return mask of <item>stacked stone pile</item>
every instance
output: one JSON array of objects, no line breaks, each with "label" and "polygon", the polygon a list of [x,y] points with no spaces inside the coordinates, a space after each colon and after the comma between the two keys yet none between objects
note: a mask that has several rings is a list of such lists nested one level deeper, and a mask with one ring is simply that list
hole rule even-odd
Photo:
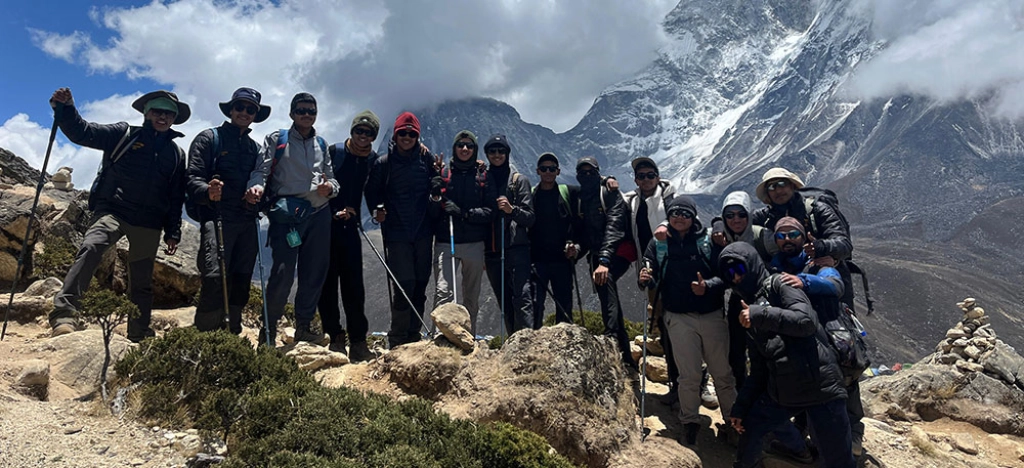
[{"label": "stacked stone pile", "polygon": [[1020,378],[1024,371],[1024,361],[1013,348],[998,339],[983,308],[978,306],[975,298],[968,298],[956,304],[963,313],[961,320],[952,328],[947,331],[945,339],[938,344],[936,351],[930,358],[930,363],[952,365],[964,373],[983,373],[1023,389],[1024,385]]}]

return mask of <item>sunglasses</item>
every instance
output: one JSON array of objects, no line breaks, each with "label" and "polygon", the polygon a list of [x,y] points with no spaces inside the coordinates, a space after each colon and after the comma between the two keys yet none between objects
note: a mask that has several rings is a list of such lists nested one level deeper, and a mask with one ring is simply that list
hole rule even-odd
[{"label": "sunglasses", "polygon": [[559,168],[556,166],[540,166],[536,169],[540,172],[548,172],[552,173],[557,172]]},{"label": "sunglasses", "polygon": [[741,219],[748,219],[748,213],[744,211],[731,211],[726,213],[722,216],[727,220],[731,220],[737,217]]},{"label": "sunglasses", "polygon": [[777,240],[794,239],[794,240],[802,236],[802,232],[795,230],[787,232],[778,232],[774,235]]},{"label": "sunglasses", "polygon": [[694,215],[687,211],[681,210],[674,210],[669,213],[669,218],[674,218],[681,217],[685,219],[692,219]]},{"label": "sunglasses", "polygon": [[638,180],[647,179],[652,180],[657,178],[658,174],[655,172],[646,172],[644,173],[635,173],[635,179]]},{"label": "sunglasses", "polygon": [[725,273],[727,278],[732,278],[737,275],[741,276],[747,274],[747,269],[744,263],[735,263],[726,267]]},{"label": "sunglasses", "polygon": [[477,146],[475,144],[466,142],[460,142],[456,143],[456,148],[460,149],[464,149],[462,148],[473,150],[471,149],[476,149]]},{"label": "sunglasses", "polygon": [[409,137],[414,139],[418,138],[419,134],[418,132],[407,130],[400,130],[395,133],[397,137]]},{"label": "sunglasses", "polygon": [[495,154],[506,155],[508,154],[508,150],[504,148],[492,148],[486,150],[487,155],[488,154]]},{"label": "sunglasses", "polygon": [[297,108],[292,111],[293,114],[301,116],[304,115],[309,115],[313,116],[317,115],[317,108]]},{"label": "sunglasses", "polygon": [[152,109],[149,111],[153,113],[157,116],[166,116],[173,117],[177,114],[173,111],[161,109]]},{"label": "sunglasses", "polygon": [[783,188],[789,185],[789,182],[784,180],[778,180],[780,181],[770,182],[766,185],[766,191],[773,191],[777,189]]},{"label": "sunglasses", "polygon": [[599,171],[592,169],[586,169],[582,170],[578,170],[577,173],[578,176],[590,176],[597,175]]},{"label": "sunglasses", "polygon": [[356,127],[352,130],[352,134],[358,136],[374,136],[375,132],[371,129],[363,127]]},{"label": "sunglasses", "polygon": [[255,115],[259,109],[256,106],[248,105],[240,102],[233,105],[233,110],[237,112],[244,112],[250,115]]}]

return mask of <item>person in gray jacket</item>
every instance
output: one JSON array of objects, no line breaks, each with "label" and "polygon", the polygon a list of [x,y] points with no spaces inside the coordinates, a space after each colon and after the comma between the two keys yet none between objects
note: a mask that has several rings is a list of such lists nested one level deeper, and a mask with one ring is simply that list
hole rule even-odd
[{"label": "person in gray jacket", "polygon": [[321,342],[323,333],[314,333],[310,327],[329,265],[331,215],[328,201],[339,193],[340,187],[335,178],[325,139],[317,135],[313,126],[316,120],[317,106],[315,98],[306,92],[294,95],[290,106],[291,128],[273,132],[266,136],[262,163],[251,173],[245,200],[253,204],[259,203],[265,192],[270,203],[268,239],[272,252],[273,264],[266,293],[269,323],[264,323],[259,343],[266,343],[268,333],[272,342],[276,337],[276,325],[281,316],[295,277],[295,271],[298,263],[298,287],[295,297],[296,341]]}]

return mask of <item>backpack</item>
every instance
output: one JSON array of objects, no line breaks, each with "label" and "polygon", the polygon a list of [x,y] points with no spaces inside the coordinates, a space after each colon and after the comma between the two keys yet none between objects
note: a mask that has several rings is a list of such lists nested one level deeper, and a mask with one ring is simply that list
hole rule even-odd
[{"label": "backpack", "polygon": [[[287,146],[289,133],[289,129],[280,129],[277,144],[270,169],[268,173],[262,197],[257,206],[257,211],[267,213],[273,205],[270,195],[269,186],[274,171]],[[317,135],[315,138],[318,145],[321,149],[324,159],[330,158],[325,139]]]},{"label": "backpack", "polygon": [[[797,191],[803,196],[805,210],[807,218],[804,224],[809,226],[813,232],[819,232],[820,226],[813,213],[813,206],[817,203],[822,203],[830,207],[838,217],[845,231],[850,233],[850,224],[843,214],[839,209],[839,200],[836,194],[832,190],[813,187],[805,187]],[[862,278],[862,282],[865,293],[865,301],[868,308],[867,314],[870,315],[874,312],[873,300],[871,299],[868,280],[865,270],[857,264],[853,264],[852,258],[845,260],[851,274],[859,274]]]},{"label": "backpack", "polygon": [[847,387],[859,379],[862,374],[871,364],[865,339],[866,333],[860,323],[846,304],[840,304],[840,310],[836,319],[825,322],[823,326],[830,346],[836,353],[837,361],[844,377],[844,383]]}]

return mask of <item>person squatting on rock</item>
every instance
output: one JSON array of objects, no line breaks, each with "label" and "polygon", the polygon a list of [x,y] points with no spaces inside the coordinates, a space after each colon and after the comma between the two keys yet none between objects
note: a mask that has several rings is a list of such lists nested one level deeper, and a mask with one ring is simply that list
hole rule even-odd
[{"label": "person squatting on rock", "polygon": [[[717,256],[725,246],[735,242],[745,242],[754,246],[763,260],[767,262],[770,258],[767,246],[770,241],[771,231],[760,226],[756,226],[750,223],[752,203],[750,196],[744,191],[736,191],[728,194],[723,201],[721,215],[712,220],[712,235],[713,250]],[[744,328],[740,325],[738,317],[741,310],[739,294],[730,294],[726,314],[729,327],[729,360],[738,388],[742,386],[746,376],[747,366],[747,349]]]},{"label": "person squatting on rock", "polygon": [[390,348],[421,340],[421,322],[426,300],[425,292],[431,272],[434,222],[442,216],[440,205],[444,185],[438,183],[439,170],[430,151],[419,142],[420,122],[414,114],[405,111],[397,117],[393,129],[394,133],[386,155],[379,157],[370,168],[365,190],[367,206],[375,209],[375,220],[381,224],[387,262],[397,282],[409,296],[412,306],[397,288],[392,288],[391,309],[391,323],[388,338]]},{"label": "person squatting on rock", "polygon": [[577,232],[581,248],[580,254],[586,254],[593,283],[600,300],[606,336],[613,337],[619,346],[623,362],[629,369],[636,370],[638,365],[633,361],[625,326],[617,286],[617,282],[630,266],[630,261],[618,254],[620,244],[626,241],[629,219],[623,199],[619,191],[607,188],[606,181],[602,178],[597,160],[592,157],[583,157],[576,164],[576,178],[580,185]]},{"label": "person squatting on rock", "polygon": [[[836,320],[843,311],[844,306],[840,301],[844,288],[840,274],[834,267],[835,261],[830,257],[809,258],[803,247],[807,242],[803,225],[796,218],[785,217],[777,221],[775,226],[774,241],[778,248],[778,252],[771,260],[769,267],[770,271],[780,274],[784,283],[790,286],[804,291],[817,315],[819,323],[824,324]],[[844,383],[847,394],[847,412],[850,423],[853,453],[857,456],[861,455],[864,430],[862,419],[864,415],[857,376],[846,375]]]},{"label": "person squatting on rock", "polygon": [[735,381],[728,360],[729,336],[723,306],[724,282],[716,275],[717,263],[712,256],[707,232],[698,219],[695,202],[689,196],[675,196],[666,209],[670,226],[666,252],[659,256],[658,240],[650,240],[644,252],[644,266],[641,270],[639,280],[642,286],[652,289],[655,303],[660,303],[664,311],[665,331],[669,334],[678,374],[677,383],[680,405],[679,418],[685,428],[679,443],[690,446],[695,446],[700,427],[701,384],[702,380],[701,363],[705,362],[714,380],[723,417],[728,418],[736,397]]},{"label": "person squatting on rock", "polygon": [[535,216],[532,207],[531,187],[527,178],[512,169],[510,163],[511,147],[505,135],[498,134],[489,138],[483,148],[490,163],[488,176],[497,193],[495,218],[492,223],[485,256],[487,275],[495,296],[499,298],[499,306],[508,334],[522,329],[536,327],[534,315],[530,260],[530,242],[528,231],[534,224]]},{"label": "person squatting on rock", "polygon": [[[734,466],[742,468],[757,466],[762,457],[762,439],[770,432],[779,430],[775,435],[781,439],[794,432],[783,430],[793,416],[801,412],[807,413],[811,437],[821,457],[822,466],[843,468],[855,466],[851,448],[850,427],[846,409],[846,391],[843,385],[843,376],[827,338],[805,293],[785,283],[781,275],[770,275],[754,247],[744,242],[736,242],[725,247],[718,260],[719,270],[742,300],[739,320],[747,332],[751,371],[740,391],[729,417],[730,424],[741,434]],[[803,439],[780,441],[787,447],[799,447]]]},{"label": "person squatting on rock", "polygon": [[268,239],[272,252],[273,263],[266,292],[269,323],[264,323],[259,342],[264,344],[268,333],[272,343],[276,336],[276,326],[283,312],[298,269],[298,286],[295,296],[296,341],[320,342],[324,335],[315,332],[311,328],[322,286],[327,274],[329,261],[331,212],[328,201],[339,193],[340,187],[336,180],[324,139],[317,135],[313,126],[317,115],[317,102],[309,93],[298,93],[292,98],[289,115],[294,123],[290,128],[272,132],[266,136],[262,161],[252,173],[248,185],[246,200],[253,204],[259,203],[265,191],[270,202]]},{"label": "person squatting on rock", "polygon": [[[220,110],[229,120],[217,127],[204,130],[195,137],[190,147],[188,161],[187,205],[190,215],[195,215],[201,231],[197,264],[202,280],[194,321],[200,331],[227,329],[236,335],[242,332],[242,311],[249,299],[251,281],[259,247],[256,214],[244,200],[250,174],[263,159],[259,144],[250,137],[251,125],[265,121],[271,113],[271,107],[260,104],[261,96],[257,90],[242,87],[236,90],[228,102],[219,103]],[[229,311],[224,310],[224,293],[219,258],[218,242],[223,242]],[[219,216],[222,221],[223,238],[218,240],[216,221]]]},{"label": "person squatting on rock", "polygon": [[130,244],[128,256],[128,276],[131,301],[138,306],[140,315],[128,321],[128,338],[135,343],[155,335],[150,326],[153,297],[152,282],[153,269],[162,229],[166,255],[174,255],[181,236],[181,211],[185,196],[186,174],[186,154],[173,140],[184,135],[170,128],[186,122],[190,116],[190,108],[173,93],[161,90],[145,94],[132,103],[132,107],[144,115],[142,126],[131,126],[126,122],[99,124],[85,121],[75,107],[71,91],[67,88],[60,88],[54,92],[50,100],[52,107],[63,103],[63,110],[56,115],[57,123],[67,138],[75,144],[101,150],[103,154],[99,172],[91,188],[88,205],[93,215],[74,261],[65,278],[62,289],[54,298],[54,310],[48,315],[53,337],[76,331],[80,302],[105,251],[126,235]]},{"label": "person squatting on rock", "polygon": [[[444,188],[440,203],[446,215],[438,219],[434,230],[435,236],[433,269],[436,282],[434,298],[434,308],[453,301],[454,291],[459,293],[458,301],[469,311],[471,322],[470,334],[476,335],[476,325],[479,309],[479,295],[485,267],[485,241],[489,236],[490,226],[497,208],[497,192],[493,180],[488,176],[485,163],[478,160],[478,148],[476,135],[464,129],[455,136],[450,163],[432,183],[443,184]],[[455,286],[456,276],[455,270],[461,266],[462,278],[461,285]],[[454,245],[455,265],[452,260],[452,241]]]},{"label": "person squatting on rock", "polygon": [[534,276],[534,302],[533,327],[538,330],[543,322],[546,296],[550,290],[555,305],[556,323],[573,323],[572,300],[574,260],[578,249],[574,240],[573,226],[579,199],[579,186],[560,184],[556,180],[560,173],[559,161],[554,153],[546,152],[539,156],[536,170],[540,181],[533,191],[532,202],[536,220],[529,232],[531,258]]},{"label": "person squatting on rock", "polygon": [[[344,353],[346,337],[349,342],[349,358],[356,363],[374,358],[366,342],[369,329],[365,308],[365,292],[363,274],[362,240],[359,231],[362,215],[363,190],[370,168],[378,156],[371,146],[380,131],[380,120],[372,111],[364,110],[353,118],[350,128],[350,137],[340,144],[331,144],[328,149],[335,178],[340,186],[340,193],[329,201],[332,220],[330,224],[330,261],[318,304],[324,330],[330,337],[329,350]],[[347,329],[342,327],[339,304],[339,290],[344,309]]]}]

